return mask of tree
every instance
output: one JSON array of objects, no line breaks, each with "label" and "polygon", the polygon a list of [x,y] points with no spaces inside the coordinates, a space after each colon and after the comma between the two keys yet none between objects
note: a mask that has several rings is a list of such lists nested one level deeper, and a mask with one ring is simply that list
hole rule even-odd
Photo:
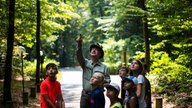
[{"label": "tree", "polygon": [[[40,1],[38,0],[36,0],[37,4],[36,3],[37,9],[37,21],[36,36],[36,55],[37,59],[36,68],[36,84],[39,84],[40,82],[40,58],[41,60],[40,55],[40,18],[41,20],[40,15]],[[39,91],[39,88],[37,88],[37,91]]]},{"label": "tree", "polygon": [[[150,67],[150,51],[149,42],[148,29],[148,25],[147,16],[148,15],[144,14],[143,19],[143,34],[144,38],[145,52],[145,63],[147,64],[147,68],[149,71]],[[140,0],[140,4],[142,9],[144,10],[142,11],[146,11],[145,0]]]},{"label": "tree", "polygon": [[14,35],[14,23],[15,13],[14,15],[15,7],[15,0],[10,0],[8,1],[9,5],[9,26],[7,32],[8,30],[7,43],[6,59],[5,70],[4,84],[3,97],[3,103],[10,102],[12,102],[11,89],[11,85],[12,69],[12,59],[13,51]]}]

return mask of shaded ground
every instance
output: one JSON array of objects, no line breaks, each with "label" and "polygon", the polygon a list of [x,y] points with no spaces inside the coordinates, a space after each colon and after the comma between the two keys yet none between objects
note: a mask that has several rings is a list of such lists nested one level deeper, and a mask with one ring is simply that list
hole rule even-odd
[{"label": "shaded ground", "polygon": [[13,103],[12,101],[13,106],[10,105],[10,104],[6,107],[4,106],[6,105],[2,104],[3,94],[3,83],[4,82],[0,81],[0,103],[1,101],[0,105],[0,108],[36,108],[40,108],[39,99],[39,93],[36,93],[36,98],[34,98],[30,97],[30,87],[34,85],[34,81],[25,81],[25,92],[29,93],[28,94],[28,105],[23,105],[23,94],[22,81],[21,81],[16,80],[12,81],[12,88],[11,86],[12,90],[12,99]]},{"label": "shaded ground", "polygon": [[[65,100],[66,108],[79,108],[80,97],[82,82],[82,73],[80,68],[64,68],[60,69],[60,75],[58,78],[58,79],[61,83],[63,96]],[[12,108],[40,108],[39,99],[39,93],[36,93],[36,98],[31,98],[30,95],[30,87],[33,86],[34,82],[35,81],[27,81],[25,82],[26,88],[25,86],[25,91],[28,92],[28,105],[23,105],[22,94],[22,82],[20,81],[13,81],[12,84],[12,95],[14,107],[9,107]],[[187,107],[177,106],[176,106],[170,102],[165,101],[168,100],[164,98],[163,101],[163,108],[185,108]],[[116,83],[120,84],[120,80],[121,80],[118,75],[111,75],[111,78],[112,82],[116,82]],[[0,100],[2,103],[3,94],[2,96],[3,90],[3,83],[1,80],[0,85]],[[152,98],[153,101],[152,106],[153,104],[153,108],[155,108],[155,98],[154,94]],[[106,96],[106,108],[108,108],[109,104],[109,100]],[[0,108],[6,108],[2,105],[0,105]],[[190,105],[188,108],[192,108]]]}]

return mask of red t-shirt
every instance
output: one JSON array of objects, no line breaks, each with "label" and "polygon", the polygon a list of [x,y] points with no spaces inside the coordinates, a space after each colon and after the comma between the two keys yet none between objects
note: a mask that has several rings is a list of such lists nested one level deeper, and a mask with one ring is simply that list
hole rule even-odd
[{"label": "red t-shirt", "polygon": [[47,104],[46,103],[46,102],[43,97],[44,94],[47,94],[51,102],[55,105],[57,104],[55,103],[56,101],[57,96],[62,94],[61,89],[61,84],[57,81],[56,80],[53,82],[52,82],[47,78],[41,83],[40,88],[40,98],[41,108],[49,108]]}]

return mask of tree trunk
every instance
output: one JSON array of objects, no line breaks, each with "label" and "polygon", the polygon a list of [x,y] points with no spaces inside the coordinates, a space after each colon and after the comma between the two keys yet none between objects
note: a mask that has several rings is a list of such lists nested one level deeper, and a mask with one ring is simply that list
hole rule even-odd
[{"label": "tree trunk", "polygon": [[4,82],[3,97],[3,103],[10,102],[12,102],[11,89],[11,85],[12,69],[12,59],[13,51],[14,35],[14,20],[15,16],[14,14],[15,4],[15,0],[12,0],[8,2],[9,4],[9,24],[8,31],[7,44],[6,59],[5,69]]},{"label": "tree trunk", "polygon": [[40,2],[41,1],[37,0],[37,5],[36,3],[37,9],[37,21],[36,36],[36,55],[37,59],[36,68],[36,84],[39,84],[40,82],[40,18],[41,20],[40,15]]},{"label": "tree trunk", "polygon": [[[145,44],[145,62],[147,65],[149,71],[150,68],[150,49],[149,44],[148,29],[148,25],[147,16],[148,15],[144,14],[143,21],[143,32]],[[140,3],[141,8],[145,11],[146,9],[145,4],[145,0],[141,0]]]},{"label": "tree trunk", "polygon": [[145,44],[145,62],[147,65],[148,71],[150,68],[150,49],[149,44],[148,33],[148,29],[147,18],[145,15],[144,17],[143,21],[144,19],[143,25],[143,29]]}]

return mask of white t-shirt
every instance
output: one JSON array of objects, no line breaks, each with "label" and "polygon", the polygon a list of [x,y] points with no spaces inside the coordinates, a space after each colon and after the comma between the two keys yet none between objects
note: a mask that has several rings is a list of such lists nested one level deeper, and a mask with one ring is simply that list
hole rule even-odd
[{"label": "white t-shirt", "polygon": [[146,106],[145,99],[144,101],[145,93],[145,81],[143,75],[138,75],[137,80],[138,80],[138,84],[142,84],[142,92],[140,98],[138,99],[139,103],[139,108],[145,108]]}]

